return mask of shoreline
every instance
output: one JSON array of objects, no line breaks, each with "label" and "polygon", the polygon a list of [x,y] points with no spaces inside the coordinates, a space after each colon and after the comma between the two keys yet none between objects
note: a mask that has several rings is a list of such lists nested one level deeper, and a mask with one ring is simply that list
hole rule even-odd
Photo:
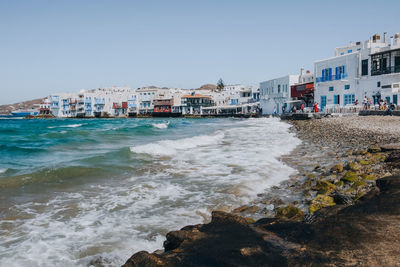
[{"label": "shoreline", "polygon": [[[272,188],[247,205],[233,209],[231,213],[215,215],[214,211],[212,225],[217,216],[222,216],[226,222],[222,221],[221,227],[229,227],[231,216],[242,219],[253,228],[261,220],[284,222],[311,223],[328,209],[340,209],[351,206],[375,189],[376,179],[382,177],[399,174],[398,168],[385,162],[392,152],[384,152],[377,146],[386,143],[400,142],[400,131],[400,120],[393,117],[367,117],[353,116],[345,117],[326,118],[308,121],[290,121],[292,129],[303,142],[289,155],[280,158],[286,164],[297,170],[297,174],[293,175],[279,185]],[[157,258],[169,257],[173,250],[168,248],[171,241],[171,233],[185,233],[182,239],[188,246],[196,244],[196,240],[188,239],[193,226],[188,226],[179,231],[174,231],[167,234],[167,240],[164,244],[165,252],[157,254]],[[146,263],[154,254],[145,254],[138,252],[132,256],[125,266],[136,266],[132,261]],[[185,248],[178,255],[185,256]],[[390,127],[391,122],[399,125]],[[236,235],[233,233],[225,233],[229,235]]]}]

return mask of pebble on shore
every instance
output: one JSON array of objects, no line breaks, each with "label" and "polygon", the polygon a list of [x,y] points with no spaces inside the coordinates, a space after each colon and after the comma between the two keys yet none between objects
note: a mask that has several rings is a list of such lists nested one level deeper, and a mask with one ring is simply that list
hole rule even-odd
[{"label": "pebble on shore", "polygon": [[[272,188],[252,203],[247,206],[235,209],[234,212],[244,216],[257,218],[266,217],[275,217],[286,219],[285,211],[296,220],[308,213],[313,213],[324,207],[340,204],[352,204],[360,198],[374,186],[377,178],[399,173],[397,168],[385,162],[396,143],[400,142],[400,117],[360,116],[342,116],[302,121],[290,121],[296,134],[304,142],[289,155],[281,157],[287,164],[298,170],[298,173],[280,185]],[[385,144],[393,144],[385,150]],[[257,206],[260,208],[245,208]],[[296,210],[298,214],[292,214]]]}]

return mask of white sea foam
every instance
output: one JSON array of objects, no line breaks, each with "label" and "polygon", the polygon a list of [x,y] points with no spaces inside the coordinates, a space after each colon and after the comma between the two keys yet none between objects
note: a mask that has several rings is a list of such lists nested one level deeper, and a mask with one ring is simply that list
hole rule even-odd
[{"label": "white sea foam", "polygon": [[52,126],[47,127],[50,129],[61,127],[62,128],[74,128],[82,126],[84,124],[72,124],[68,125],[64,125]]},{"label": "white sea foam", "polygon": [[178,151],[192,149],[201,146],[205,146],[214,145],[221,141],[224,137],[224,133],[220,132],[210,135],[203,135],[175,140],[165,140],[154,143],[144,145],[136,146],[130,148],[131,152],[138,153],[148,154],[156,156],[170,156],[176,154]]},{"label": "white sea foam", "polygon": [[4,173],[9,169],[0,169],[0,174],[3,173]]},{"label": "white sea foam", "polygon": [[[172,140],[165,140],[131,147],[133,153],[145,153],[155,156],[154,161],[142,166],[133,177],[116,179],[109,183],[93,184],[73,193],[58,193],[47,200],[10,207],[22,219],[14,219],[0,222],[0,266],[87,266],[89,261],[100,256],[110,259],[115,266],[122,265],[131,254],[140,250],[152,251],[161,248],[167,232],[178,229],[185,225],[201,223],[208,219],[212,209],[227,209],[244,204],[266,189],[286,179],[294,170],[280,162],[278,158],[294,149],[301,141],[288,131],[290,126],[275,119],[257,119],[231,122],[230,126],[216,127],[216,131],[210,134]],[[170,157],[157,157],[164,154]],[[133,158],[139,155],[132,154]]]},{"label": "white sea foam", "polygon": [[155,128],[162,129],[167,129],[170,123],[169,121],[166,123],[154,123],[151,125]]}]

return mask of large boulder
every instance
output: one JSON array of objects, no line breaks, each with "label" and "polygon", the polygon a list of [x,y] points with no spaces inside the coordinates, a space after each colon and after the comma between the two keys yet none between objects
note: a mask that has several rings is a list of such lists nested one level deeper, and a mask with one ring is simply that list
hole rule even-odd
[{"label": "large boulder", "polygon": [[262,219],[251,225],[241,216],[220,212],[212,212],[212,223],[182,228],[183,233],[169,235],[167,240],[175,244],[173,250],[167,250],[161,254],[142,252],[136,253],[125,263],[124,267],[139,266],[354,266],[358,265],[369,266],[395,266],[399,264],[400,247],[398,241],[400,237],[400,176],[384,177],[376,181],[376,186],[368,193],[357,200],[356,204],[348,206],[336,205],[320,209],[301,222],[291,221],[282,221],[274,219]]}]

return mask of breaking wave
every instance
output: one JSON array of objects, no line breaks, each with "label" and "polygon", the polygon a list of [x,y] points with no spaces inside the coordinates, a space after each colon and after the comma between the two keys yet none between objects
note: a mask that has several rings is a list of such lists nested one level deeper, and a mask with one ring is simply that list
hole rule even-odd
[{"label": "breaking wave", "polygon": [[170,123],[169,121],[166,123],[154,123],[151,125],[155,128],[162,129],[167,129]]},{"label": "breaking wave", "polygon": [[155,156],[170,156],[176,154],[178,151],[183,150],[192,149],[200,146],[204,146],[213,145],[218,143],[224,138],[224,133],[218,132],[212,135],[203,135],[175,140],[165,140],[154,143],[143,145],[135,146],[130,148],[131,152],[135,153],[148,154]]}]

